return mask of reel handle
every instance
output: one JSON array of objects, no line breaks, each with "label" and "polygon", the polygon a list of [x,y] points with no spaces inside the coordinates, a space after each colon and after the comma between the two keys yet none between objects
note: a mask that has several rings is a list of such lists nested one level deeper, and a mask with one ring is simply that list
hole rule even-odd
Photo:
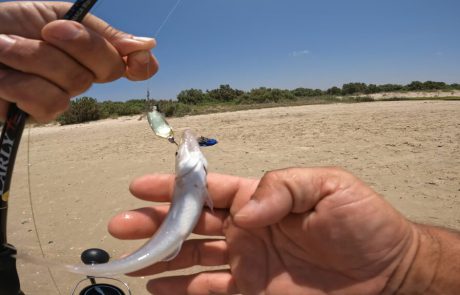
[{"label": "reel handle", "polygon": [[[121,281],[121,280],[113,278],[100,277],[86,276],[88,277],[77,283],[73,290],[71,294],[75,294],[76,291],[82,283],[89,280],[90,284],[83,288],[78,294],[81,295],[98,295],[102,294],[111,295],[131,295],[131,291],[127,283]],[[96,248],[91,248],[86,250],[81,253],[81,259],[84,264],[88,265],[101,264],[106,263],[110,260],[110,256],[105,250]],[[108,283],[97,283],[95,278],[102,279],[109,281],[115,281],[119,285],[123,286],[128,292],[127,294],[123,290],[116,286]]]},{"label": "reel handle", "polygon": [[82,252],[81,257],[82,262],[87,265],[97,264],[101,264],[106,263],[110,260],[110,256],[109,255],[105,250],[96,248],[91,248]]}]

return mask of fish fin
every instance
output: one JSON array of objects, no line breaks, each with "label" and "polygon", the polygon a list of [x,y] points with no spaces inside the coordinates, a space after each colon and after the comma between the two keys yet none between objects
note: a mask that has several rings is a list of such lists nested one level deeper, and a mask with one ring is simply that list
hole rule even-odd
[{"label": "fish fin", "polygon": [[182,244],[181,243],[180,245],[166,257],[161,261],[169,261],[175,258],[179,253],[181,249]]}]

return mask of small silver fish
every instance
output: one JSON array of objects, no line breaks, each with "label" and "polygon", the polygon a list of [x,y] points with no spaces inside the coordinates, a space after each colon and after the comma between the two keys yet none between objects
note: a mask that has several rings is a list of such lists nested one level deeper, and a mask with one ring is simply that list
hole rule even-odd
[{"label": "small silver fish", "polygon": [[207,174],[207,161],[201,151],[196,138],[190,130],[186,130],[183,134],[182,141],[178,149],[176,157],[176,174],[175,183],[171,207],[165,219],[157,231],[151,239],[138,250],[126,257],[103,264],[91,265],[67,265],[66,268],[70,272],[92,276],[111,276],[119,274],[125,274],[139,270],[161,261],[167,261],[172,259],[177,255],[181,248],[182,244],[190,234],[196,225],[202,212],[205,202],[212,209],[212,202],[208,196],[206,176]]}]

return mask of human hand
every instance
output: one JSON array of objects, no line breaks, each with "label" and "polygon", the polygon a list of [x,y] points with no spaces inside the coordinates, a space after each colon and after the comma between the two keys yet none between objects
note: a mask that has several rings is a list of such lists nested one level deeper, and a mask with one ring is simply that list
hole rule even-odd
[{"label": "human hand", "polygon": [[155,45],[155,40],[150,38],[139,38],[116,30],[100,19],[92,15],[87,15],[82,24],[71,21],[60,20],[70,7],[72,3],[33,1],[0,2],[0,121],[5,119],[9,103],[16,103],[23,110],[40,122],[50,121],[67,109],[71,97],[78,95],[86,90],[94,83],[103,83],[112,81],[124,76],[131,80],[142,80],[151,77],[158,70],[158,63],[150,52]]},{"label": "human hand", "polygon": [[[130,275],[145,276],[197,265],[207,266],[230,265],[229,271],[204,272],[196,275],[155,279],[149,282],[147,289],[155,294],[376,294],[388,292],[401,282],[395,280],[395,273],[399,278],[407,269],[401,268],[414,253],[416,245],[413,224],[403,217],[376,193],[352,175],[342,170],[329,168],[292,168],[267,173],[260,181],[212,173],[208,177],[208,189],[214,203],[214,211],[205,210],[194,232],[210,238],[185,242],[179,255],[171,261],[159,263]],[[109,228],[110,233],[119,239],[137,239],[151,237],[167,214],[168,206],[160,206],[140,209],[119,214],[110,221]],[[149,175],[134,181],[129,189],[139,199],[158,202],[170,201],[174,179],[173,175]],[[223,240],[213,237],[224,236]]]}]

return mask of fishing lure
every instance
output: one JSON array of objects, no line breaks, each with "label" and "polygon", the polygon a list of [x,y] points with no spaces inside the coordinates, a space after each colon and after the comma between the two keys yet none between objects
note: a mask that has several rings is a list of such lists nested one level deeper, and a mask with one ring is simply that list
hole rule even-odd
[{"label": "fishing lure", "polygon": [[168,139],[169,142],[177,144],[174,137],[174,134],[173,130],[166,120],[162,114],[158,111],[156,106],[153,106],[152,110],[151,111],[147,113],[147,118],[151,128],[157,136],[158,136],[162,138]]},{"label": "fishing lure", "polygon": [[207,171],[207,161],[201,151],[196,138],[190,130],[186,130],[183,134],[182,140],[176,156],[176,177],[171,207],[165,219],[153,237],[140,248],[129,256],[103,264],[89,265],[69,265],[65,267],[71,272],[92,276],[111,276],[133,272],[144,268],[161,261],[167,261],[172,259],[177,255],[181,248],[182,244],[190,234],[196,225],[202,212],[205,202],[212,209],[212,202],[208,196],[206,179]]}]

